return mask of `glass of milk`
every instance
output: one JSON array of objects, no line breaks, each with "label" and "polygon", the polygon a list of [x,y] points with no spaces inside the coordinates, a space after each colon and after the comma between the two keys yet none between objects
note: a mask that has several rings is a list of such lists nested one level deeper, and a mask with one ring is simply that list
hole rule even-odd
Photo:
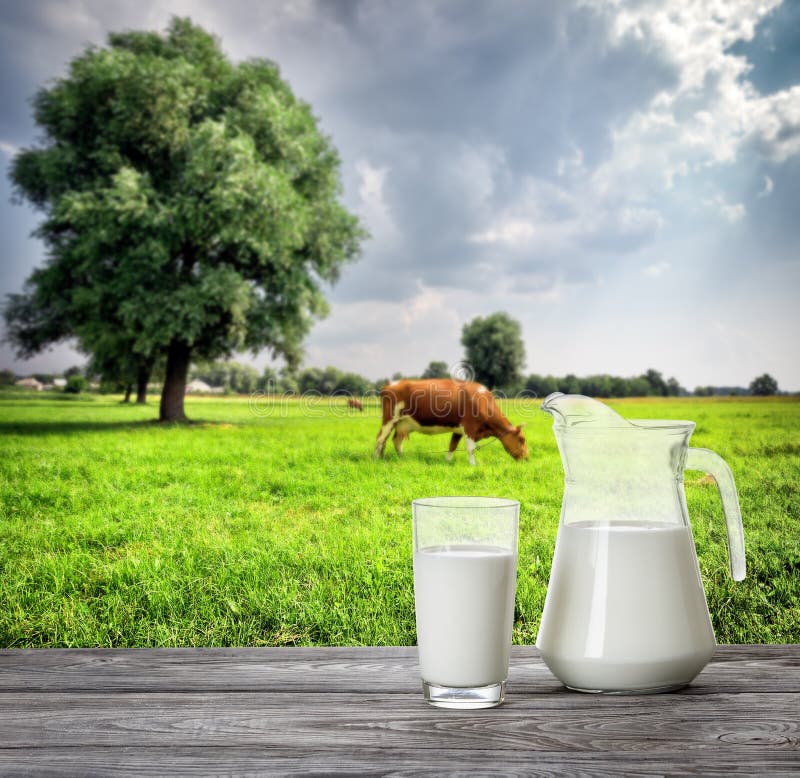
[{"label": "glass of milk", "polygon": [[426,701],[437,707],[464,709],[486,708],[499,705],[505,697],[513,623],[516,580],[519,503],[513,500],[489,497],[437,497],[413,500],[413,558],[417,635],[423,691]]}]

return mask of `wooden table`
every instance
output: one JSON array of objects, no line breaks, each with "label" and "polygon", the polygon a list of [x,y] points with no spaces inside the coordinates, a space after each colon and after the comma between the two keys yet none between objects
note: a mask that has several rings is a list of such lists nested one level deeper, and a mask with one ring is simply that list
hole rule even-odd
[{"label": "wooden table", "polygon": [[0,775],[18,775],[347,774],[438,775],[468,772],[503,775],[559,774],[656,775],[689,772],[708,774],[800,774],[800,646],[724,646],[694,683],[679,693],[632,697],[586,695],[566,691],[549,673],[533,647],[514,647],[507,702],[499,708],[480,711],[450,711],[431,708],[422,701],[414,648],[0,650]]}]

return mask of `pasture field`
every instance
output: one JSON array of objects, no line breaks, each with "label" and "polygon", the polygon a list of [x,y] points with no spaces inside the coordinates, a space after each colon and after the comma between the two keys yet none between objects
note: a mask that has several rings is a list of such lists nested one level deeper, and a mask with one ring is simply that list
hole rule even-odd
[{"label": "pasture field", "polygon": [[[379,422],[377,405],[368,406],[363,414],[344,409],[342,400],[309,403],[253,401],[243,398],[189,398],[186,406],[192,425],[157,425],[157,399],[145,407],[120,404],[118,397],[0,392],[0,647],[118,646],[407,645],[415,643],[410,508],[412,498],[448,494],[499,495],[521,500],[520,555],[514,641],[534,643],[545,595],[562,496],[562,470],[549,419],[533,401],[508,410],[513,422],[526,421],[531,460],[517,464],[495,442],[478,451],[478,467],[470,467],[462,444],[452,465],[443,460],[449,437],[412,435],[400,461],[389,443],[386,461],[373,462],[372,452]],[[686,471],[686,490],[701,569],[718,640],[723,643],[800,642],[800,402],[796,398],[746,399],[656,399],[609,401],[628,418],[692,419],[698,423],[692,444],[714,449],[728,461],[736,477],[745,525],[749,577],[737,585],[728,578],[725,524],[715,486],[697,472]]]}]

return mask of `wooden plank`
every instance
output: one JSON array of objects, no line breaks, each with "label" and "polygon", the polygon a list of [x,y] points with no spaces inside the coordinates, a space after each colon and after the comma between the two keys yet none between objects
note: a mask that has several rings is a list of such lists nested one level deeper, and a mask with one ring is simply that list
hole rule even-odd
[{"label": "wooden plank", "polygon": [[364,687],[366,677],[374,690],[401,693],[416,692],[419,688],[416,648],[403,647],[333,647],[329,648],[276,648],[124,649],[0,650],[0,691],[24,690],[61,691],[71,690],[136,691],[312,691],[324,689],[351,689]]},{"label": "wooden plank", "polygon": [[[416,648],[410,647],[333,647],[327,648],[103,649],[0,650],[0,691],[154,691],[287,691],[302,692],[367,688],[386,693],[417,693],[419,686]],[[748,692],[777,693],[800,692],[800,646],[720,646],[712,662],[683,693],[706,694]],[[534,646],[514,646],[509,681],[510,696],[521,694],[569,694],[546,668]]]},{"label": "wooden plank", "polygon": [[0,750],[0,772],[17,776],[83,776],[93,778],[152,775],[283,775],[290,776],[375,774],[429,778],[457,772],[482,775],[557,776],[580,774],[596,776],[661,776],[669,774],[797,776],[796,754],[782,752],[766,755],[741,753],[688,756],[681,750],[654,754],[640,760],[629,754],[578,754],[567,752],[514,752],[476,749],[464,752],[375,749],[350,750],[343,745],[337,750],[308,748],[301,752],[285,749],[268,749],[256,746],[226,747],[101,748],[97,747]]},{"label": "wooden plank", "polygon": [[560,775],[566,772],[600,775],[662,775],[666,773],[798,775],[800,768],[800,646],[722,646],[713,661],[688,689],[676,694],[626,697],[584,695],[568,692],[550,675],[534,647],[514,647],[508,703],[496,710],[468,712],[434,710],[421,701],[415,648],[179,649],[0,651],[0,772],[17,775],[265,774],[382,774],[430,776],[455,773]]},{"label": "wooden plank", "polygon": [[468,750],[473,749],[640,753],[717,751],[765,755],[786,750],[800,756],[799,696],[790,694],[681,695],[673,694],[630,697],[587,695],[519,695],[500,708],[483,711],[450,711],[433,709],[422,702],[421,695],[377,694],[365,691],[361,694],[309,693],[121,693],[110,695],[95,693],[3,693],[0,697],[0,748],[245,745],[273,748],[377,748]]}]

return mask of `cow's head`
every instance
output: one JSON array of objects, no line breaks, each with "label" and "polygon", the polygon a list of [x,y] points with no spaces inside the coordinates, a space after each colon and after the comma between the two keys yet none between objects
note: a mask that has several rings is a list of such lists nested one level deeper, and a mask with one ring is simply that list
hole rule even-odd
[{"label": "cow's head", "polygon": [[524,423],[510,429],[500,437],[501,442],[508,453],[516,460],[523,460],[528,458],[528,450],[523,431]]}]

